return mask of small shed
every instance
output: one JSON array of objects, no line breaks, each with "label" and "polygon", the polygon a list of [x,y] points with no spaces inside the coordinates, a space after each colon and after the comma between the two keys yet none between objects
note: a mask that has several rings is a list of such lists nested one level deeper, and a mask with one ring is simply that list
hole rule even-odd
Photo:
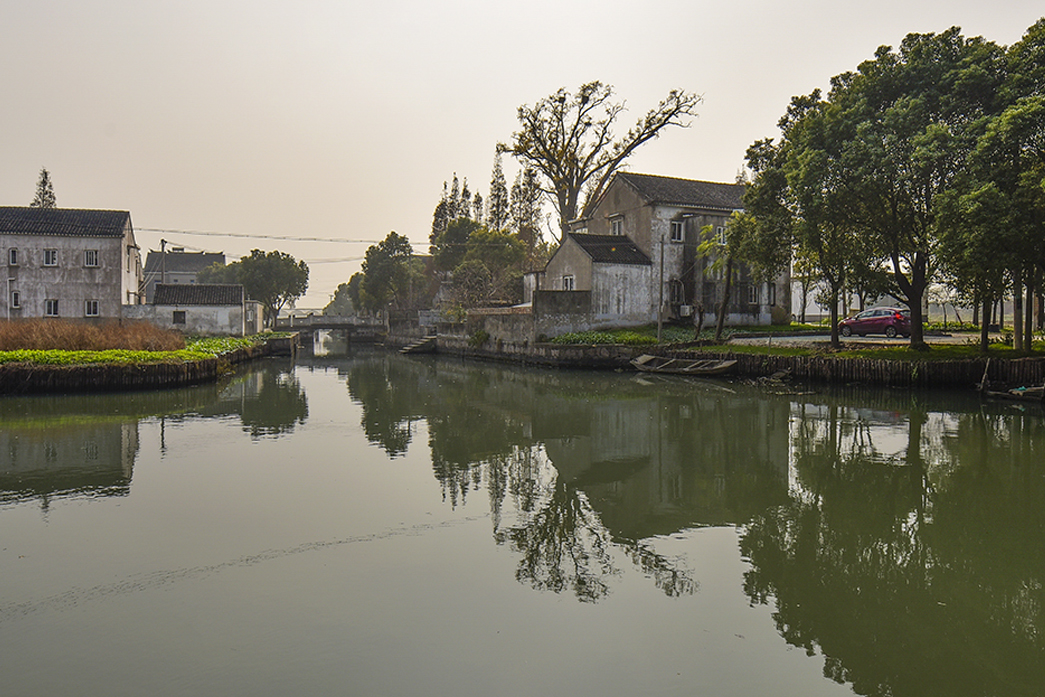
[{"label": "small shed", "polygon": [[[138,306],[131,313],[142,315],[137,319],[145,319],[159,326],[194,335],[229,336],[244,336],[258,333],[262,328],[262,311],[259,302],[247,300],[242,285],[220,284],[193,284],[189,285],[157,284],[153,304]],[[129,317],[125,307],[124,317]]]}]

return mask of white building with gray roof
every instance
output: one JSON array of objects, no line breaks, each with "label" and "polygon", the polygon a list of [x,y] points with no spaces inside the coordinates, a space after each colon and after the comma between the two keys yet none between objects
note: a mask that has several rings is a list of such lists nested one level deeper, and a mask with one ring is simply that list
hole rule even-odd
[{"label": "white building with gray roof", "polygon": [[17,207],[0,207],[0,247],[6,272],[3,296],[0,303],[0,317],[10,319],[53,317],[58,318],[98,320],[121,318],[123,306],[141,304],[143,272],[140,251],[135,239],[130,214],[126,211]]}]

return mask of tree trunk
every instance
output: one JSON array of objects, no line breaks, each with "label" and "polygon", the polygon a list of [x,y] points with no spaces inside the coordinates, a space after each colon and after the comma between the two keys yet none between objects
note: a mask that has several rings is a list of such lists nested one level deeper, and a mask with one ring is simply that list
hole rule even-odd
[{"label": "tree trunk", "polygon": [[840,293],[838,287],[832,286],[830,293],[831,297],[830,304],[831,346],[836,349],[841,348],[841,343],[839,337],[839,331],[838,327],[839,315],[838,305],[840,300]]},{"label": "tree trunk", "polygon": [[1032,270],[1028,277],[1026,285],[1025,313],[1024,330],[1024,342],[1025,348],[1028,352],[1033,350],[1033,323],[1034,295],[1036,276],[1036,272]]},{"label": "tree trunk", "polygon": [[1015,271],[1013,281],[1013,323],[1014,327],[1013,338],[1013,348],[1018,351],[1023,350],[1024,346],[1023,321],[1023,278],[1022,271]]},{"label": "tree trunk", "polygon": [[989,349],[989,328],[991,307],[993,303],[991,298],[983,299],[983,321],[980,326],[980,349],[982,354],[987,354]]},{"label": "tree trunk", "polygon": [[714,339],[716,344],[720,342],[723,330],[725,317],[727,311],[731,288],[732,272],[733,260],[732,256],[728,256],[726,261],[725,278],[725,285],[724,292],[717,319],[716,330]]}]

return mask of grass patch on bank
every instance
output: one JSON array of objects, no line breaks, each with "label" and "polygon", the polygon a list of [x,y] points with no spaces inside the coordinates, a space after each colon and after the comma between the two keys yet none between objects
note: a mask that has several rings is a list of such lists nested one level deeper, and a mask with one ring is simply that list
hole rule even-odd
[{"label": "grass patch on bank", "polygon": [[[658,344],[656,323],[635,328],[565,333],[548,340],[550,343],[566,345],[615,345],[638,346]],[[776,325],[737,327],[724,327],[721,340],[725,341],[734,336],[753,333],[762,334],[786,334],[794,332],[826,331],[823,325],[793,323],[789,325]],[[673,344],[693,342],[696,338],[694,325],[663,325],[661,332],[661,344]],[[705,325],[702,329],[699,339],[709,341],[714,338],[715,327]]]}]

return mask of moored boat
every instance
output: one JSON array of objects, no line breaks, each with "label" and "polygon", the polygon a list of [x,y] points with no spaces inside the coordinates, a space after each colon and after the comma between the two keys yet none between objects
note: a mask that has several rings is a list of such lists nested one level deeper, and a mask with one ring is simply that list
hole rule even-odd
[{"label": "moored boat", "polygon": [[672,358],[644,354],[631,360],[631,364],[639,371],[657,373],[692,375],[719,375],[730,371],[736,364],[737,360],[708,359]]}]

